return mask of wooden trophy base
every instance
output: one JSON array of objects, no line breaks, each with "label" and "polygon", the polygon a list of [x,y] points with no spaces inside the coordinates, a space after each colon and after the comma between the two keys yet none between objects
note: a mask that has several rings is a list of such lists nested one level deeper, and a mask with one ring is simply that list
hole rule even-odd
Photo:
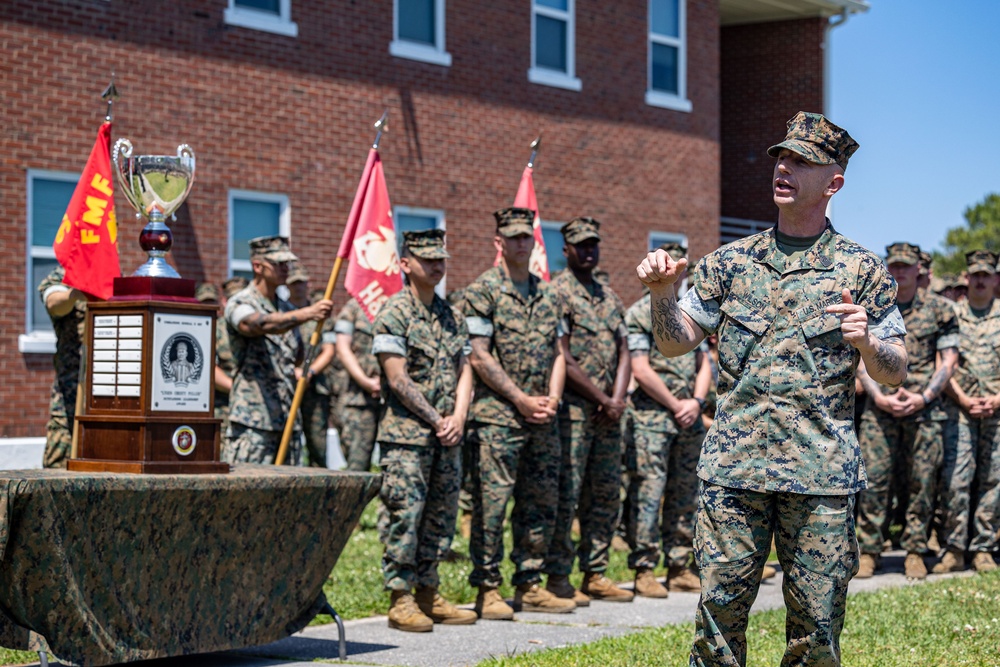
[{"label": "wooden trophy base", "polygon": [[153,474],[195,474],[228,473],[231,466],[220,461],[220,421],[213,416],[216,306],[200,303],[194,298],[195,282],[184,278],[132,277],[114,279],[114,296],[108,301],[88,304],[86,336],[87,361],[85,414],[75,417],[79,430],[77,457],[68,460],[68,469],[75,471]]}]

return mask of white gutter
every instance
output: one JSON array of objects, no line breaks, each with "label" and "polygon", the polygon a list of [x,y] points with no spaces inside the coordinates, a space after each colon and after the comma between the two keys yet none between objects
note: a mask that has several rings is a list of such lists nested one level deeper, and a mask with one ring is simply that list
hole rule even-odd
[{"label": "white gutter", "polygon": [[851,14],[865,12],[869,10],[871,6],[865,0],[831,0],[842,9],[839,13],[829,18],[824,28],[823,49],[823,99],[822,103],[824,115],[828,115],[830,110],[831,90],[831,64],[830,34],[833,28],[843,25],[848,19]]}]

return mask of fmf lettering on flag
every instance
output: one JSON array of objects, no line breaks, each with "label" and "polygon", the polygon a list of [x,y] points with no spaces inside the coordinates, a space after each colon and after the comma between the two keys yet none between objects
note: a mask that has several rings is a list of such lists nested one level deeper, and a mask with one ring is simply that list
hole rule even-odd
[{"label": "fmf lettering on flag", "polygon": [[345,282],[346,290],[355,298],[370,321],[374,320],[380,308],[390,296],[401,290],[403,286],[397,250],[396,235],[382,163],[377,151],[373,148],[370,153],[358,188],[338,255],[350,259]]},{"label": "fmf lettering on flag", "polygon": [[65,284],[102,299],[109,299],[113,293],[113,280],[121,275],[117,243],[117,226],[114,207],[110,153],[111,122],[105,122],[99,130],[94,146],[59,227],[53,246],[57,260],[65,269]]}]

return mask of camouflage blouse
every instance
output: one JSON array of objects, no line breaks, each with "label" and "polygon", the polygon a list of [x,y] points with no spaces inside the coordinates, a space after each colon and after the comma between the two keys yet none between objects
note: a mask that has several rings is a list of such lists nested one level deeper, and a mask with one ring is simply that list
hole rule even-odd
[{"label": "camouflage blouse", "polygon": [[843,339],[838,315],[824,312],[827,306],[842,303],[842,289],[849,289],[855,302],[868,311],[871,332],[882,340],[904,336],[906,330],[895,304],[896,284],[879,257],[836,232],[829,224],[815,244],[799,257],[790,260],[776,246],[773,229],[732,243],[702,258],[692,274],[692,285],[679,306],[708,333],[718,332],[719,372],[717,416],[707,435],[699,465],[699,476],[710,483],[751,491],[830,495],[852,494],[866,487],[866,475],[853,425],[855,371],[861,355]]}]

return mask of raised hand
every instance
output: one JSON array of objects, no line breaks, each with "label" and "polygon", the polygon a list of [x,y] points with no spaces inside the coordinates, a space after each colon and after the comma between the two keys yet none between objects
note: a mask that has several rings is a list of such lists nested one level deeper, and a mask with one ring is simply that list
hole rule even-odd
[{"label": "raised hand", "polygon": [[864,350],[871,347],[868,326],[868,315],[864,307],[854,304],[850,291],[845,288],[842,292],[842,303],[826,307],[826,312],[839,315],[841,322],[841,330],[844,340],[859,350]]},{"label": "raised hand", "polygon": [[656,285],[660,287],[672,285],[683,275],[687,268],[689,262],[685,257],[675,261],[665,250],[658,249],[648,253],[636,269],[637,275],[641,282],[650,286]]}]

